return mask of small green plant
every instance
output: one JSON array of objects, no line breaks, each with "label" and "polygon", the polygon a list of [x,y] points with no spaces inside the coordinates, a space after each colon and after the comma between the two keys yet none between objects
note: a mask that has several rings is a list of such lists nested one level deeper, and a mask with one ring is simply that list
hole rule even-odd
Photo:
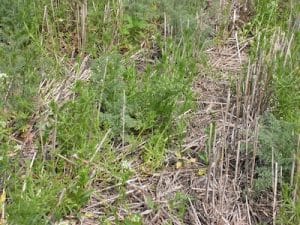
[{"label": "small green plant", "polygon": [[288,183],[290,179],[290,175],[292,167],[293,161],[293,156],[295,153],[297,142],[297,137],[295,134],[295,126],[291,123],[285,122],[277,119],[271,114],[267,114],[262,118],[261,123],[261,127],[259,136],[260,144],[260,151],[258,155],[259,157],[257,164],[256,172],[258,175],[255,185],[257,191],[266,190],[272,188],[272,163],[278,163],[278,168],[282,168],[283,177],[283,181]]},{"label": "small green plant", "polygon": [[124,223],[123,221],[122,224],[127,225],[142,225],[143,223],[142,224],[142,220],[141,216],[137,215],[138,214],[135,214],[131,215],[126,218],[125,219]]},{"label": "small green plant", "polygon": [[153,200],[151,196],[146,196],[145,201],[146,204],[149,209],[156,210],[159,208],[159,205]]},{"label": "small green plant", "polygon": [[297,224],[297,220],[298,222],[300,218],[300,209],[299,202],[294,202],[291,196],[293,196],[293,191],[294,191],[288,184],[284,184],[281,191],[282,195],[282,206],[279,212],[278,223],[278,224],[285,225],[290,225]]},{"label": "small green plant", "polygon": [[127,15],[126,16],[124,20],[124,23],[121,30],[121,34],[125,36],[126,38],[134,43],[137,42],[143,38],[144,30],[146,29],[147,23],[144,21],[136,17]]},{"label": "small green plant", "polygon": [[169,204],[171,209],[174,211],[175,215],[183,221],[185,215],[187,211],[189,204],[189,199],[190,197],[183,193],[179,192],[177,192],[172,200],[170,200]]},{"label": "small green plant", "polygon": [[145,146],[144,160],[147,167],[154,170],[159,168],[163,165],[167,148],[166,144],[168,139],[162,134],[157,134],[159,135],[153,135],[151,139],[149,141],[147,146]]}]

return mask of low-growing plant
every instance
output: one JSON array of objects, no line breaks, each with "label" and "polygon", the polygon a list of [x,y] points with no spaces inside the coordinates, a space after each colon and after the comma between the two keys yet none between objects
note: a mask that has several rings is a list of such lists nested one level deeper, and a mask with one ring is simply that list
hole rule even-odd
[{"label": "low-growing plant", "polygon": [[189,203],[189,199],[190,197],[183,193],[179,192],[177,192],[174,197],[174,198],[170,200],[169,204],[171,209],[174,210],[175,213],[177,217],[181,219],[183,221],[188,208]]}]

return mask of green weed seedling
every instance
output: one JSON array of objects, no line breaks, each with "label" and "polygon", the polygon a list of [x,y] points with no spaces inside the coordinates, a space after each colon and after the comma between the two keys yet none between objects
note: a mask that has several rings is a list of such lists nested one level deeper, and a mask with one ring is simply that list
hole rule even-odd
[{"label": "green weed seedling", "polygon": [[175,215],[183,221],[183,220],[188,208],[189,202],[190,197],[183,193],[179,192],[177,192],[172,200],[170,200],[169,204],[171,209],[173,210]]}]

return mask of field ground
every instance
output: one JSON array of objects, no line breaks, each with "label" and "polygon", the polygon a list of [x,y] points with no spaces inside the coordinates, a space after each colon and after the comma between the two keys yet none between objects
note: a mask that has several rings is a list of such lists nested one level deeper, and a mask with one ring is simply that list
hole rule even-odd
[{"label": "field ground", "polygon": [[269,224],[300,225],[299,181],[300,111],[300,4],[293,0],[286,1],[242,0],[237,1],[155,0],[108,0],[104,1],[82,0],[71,1],[63,0],[2,0],[0,7],[0,192],[1,224],[31,225],[38,224],[72,225],[121,224],[129,225],[154,224],[236,225]]}]

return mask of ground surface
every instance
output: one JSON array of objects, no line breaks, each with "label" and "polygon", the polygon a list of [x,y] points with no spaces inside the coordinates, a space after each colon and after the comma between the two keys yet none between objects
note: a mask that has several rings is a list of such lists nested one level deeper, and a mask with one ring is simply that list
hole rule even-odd
[{"label": "ground surface", "polygon": [[3,0],[0,15],[0,106],[0,140],[1,144],[0,167],[0,191],[1,224],[29,224],[82,225],[111,224],[140,225],[165,224],[225,225],[280,224],[297,224],[297,185],[296,164],[298,129],[299,102],[297,54],[291,49],[298,49],[297,14],[283,2],[241,1],[178,1],[173,0],[109,1],[15,1]]}]

